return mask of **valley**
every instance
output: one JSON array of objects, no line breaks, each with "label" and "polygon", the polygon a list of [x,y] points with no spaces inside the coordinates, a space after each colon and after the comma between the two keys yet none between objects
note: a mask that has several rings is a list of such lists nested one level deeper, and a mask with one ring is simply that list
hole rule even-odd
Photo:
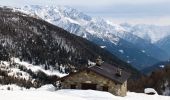
[{"label": "valley", "polygon": [[[58,7],[50,6],[44,6],[46,7],[36,5],[33,5],[29,6],[25,6],[20,8],[16,8],[16,10],[20,11],[47,21],[48,22],[52,24],[60,27],[70,32],[71,33],[84,38],[98,45],[99,46],[105,46],[105,49],[117,56],[122,60],[130,64],[134,67],[139,70],[146,68],[162,61],[166,61],[169,60],[170,56],[169,52],[167,51],[168,43],[167,45],[168,41],[166,43],[160,44],[159,41],[164,40],[164,38],[170,35],[169,32],[170,34],[169,26],[165,26],[145,25],[138,25],[122,24],[119,25],[104,19],[100,18],[94,18],[85,14],[82,12],[70,7],[66,6],[56,6]],[[163,35],[159,35],[160,32]],[[120,52],[120,51],[120,50],[124,52]]]},{"label": "valley", "polygon": [[[133,25],[127,23],[117,24],[105,18],[93,17],[69,6],[52,6],[30,5],[20,7],[10,7],[6,6],[0,7],[0,88],[1,94],[6,94],[3,98],[6,100],[10,100],[5,96],[12,96],[17,97],[18,93],[26,95],[28,99],[35,99],[28,97],[34,95],[34,93],[41,94],[45,93],[47,96],[53,96],[57,98],[68,99],[72,98],[76,100],[100,100],[110,100],[114,99],[119,100],[132,100],[143,96],[148,100],[154,97],[156,98],[154,100],[160,99],[169,100],[170,90],[169,68],[170,60],[170,42],[169,44],[170,36],[170,26],[163,26],[139,24]],[[116,96],[107,92],[88,90],[64,90],[58,80],[62,79],[62,77],[70,76],[89,68],[93,69],[97,64],[97,74],[101,75],[105,67],[107,69],[104,77],[113,77],[119,80],[123,79],[125,80],[123,84],[119,85],[116,80],[114,85],[115,87],[125,86],[124,90],[127,94],[126,98]],[[152,96],[148,94],[143,94],[145,88],[154,88],[159,93]],[[123,75],[123,72],[131,74],[129,79],[124,79]],[[108,91],[108,87],[109,81],[106,82],[101,88]],[[76,86],[77,82],[67,87],[78,89]],[[111,64],[111,69],[115,67],[114,74],[109,70],[109,64]],[[86,84],[90,86],[94,85],[90,79]],[[118,88],[113,92],[121,92]],[[102,67],[101,67],[103,63],[109,63]],[[85,75],[87,75],[91,72],[86,71]],[[86,93],[92,94],[87,97]],[[80,77],[80,80],[87,79]],[[42,99],[41,97],[37,97],[38,99]],[[18,91],[12,91],[16,89]],[[93,74],[96,79],[97,77]],[[7,95],[11,93],[11,95]],[[81,92],[81,94],[77,93]],[[104,96],[100,95],[104,94]]]}]

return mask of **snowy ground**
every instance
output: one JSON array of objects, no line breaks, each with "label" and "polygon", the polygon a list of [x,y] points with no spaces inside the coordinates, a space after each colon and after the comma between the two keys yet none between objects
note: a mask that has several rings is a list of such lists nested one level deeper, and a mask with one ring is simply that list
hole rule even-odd
[{"label": "snowy ground", "polygon": [[[39,65],[34,65],[29,63],[25,61],[20,61],[20,59],[16,58],[11,58],[11,62],[12,62],[16,64],[24,66],[22,68],[27,70],[31,70],[32,72],[37,73],[38,71],[42,71],[43,72],[47,75],[50,76],[54,75],[58,77],[63,77],[67,75],[68,74],[61,73],[57,70],[54,70],[52,66],[51,65],[49,70],[45,70],[44,68],[45,67],[41,65],[37,66]],[[4,61],[0,61],[0,69],[6,71],[7,71],[9,76],[14,76],[21,79],[24,79],[28,80],[32,78],[31,77],[29,73],[27,72],[23,72],[25,71],[18,69],[20,68],[16,66],[12,66],[11,68],[10,63],[10,62]]]},{"label": "snowy ground", "polygon": [[[63,74],[59,72],[56,70],[50,69],[52,70],[47,70],[43,69],[43,66],[37,66],[27,63],[29,62],[21,61],[17,58],[10,58],[13,59],[15,63],[25,66],[26,68],[32,70],[34,72],[41,71],[47,74],[48,75],[57,75],[59,77],[63,77],[67,75],[68,74]],[[50,68],[52,68],[51,66]]]},{"label": "snowy ground", "polygon": [[[14,85],[10,85],[6,86],[0,86],[0,99],[3,100],[170,100],[170,97],[166,96],[152,95],[147,95],[142,93],[138,93],[128,92],[126,97],[121,97],[115,96],[107,92],[96,91],[92,90],[71,90],[69,89],[65,90],[61,90],[55,91],[54,87],[51,85],[47,85],[42,87],[38,89],[28,89],[30,90],[22,89],[22,90],[18,87]],[[7,87],[10,87],[14,89],[12,90],[7,90]]]}]

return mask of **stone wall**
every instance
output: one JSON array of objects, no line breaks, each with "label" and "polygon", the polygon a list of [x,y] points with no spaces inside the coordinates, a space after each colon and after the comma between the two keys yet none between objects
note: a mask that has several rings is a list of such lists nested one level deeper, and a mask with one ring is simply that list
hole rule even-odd
[{"label": "stone wall", "polygon": [[103,86],[108,86],[108,92],[109,92],[115,95],[120,96],[126,96],[127,88],[127,82],[123,83],[125,84],[121,84],[115,83],[115,82],[104,77],[91,71],[87,71],[85,70],[81,72],[73,75],[69,77],[68,77],[62,81],[61,80],[61,85],[63,89],[70,89],[71,87],[71,85],[76,85],[76,89],[81,89],[81,84],[84,83],[97,84],[96,89],[97,90],[103,91],[101,90],[103,90]]}]

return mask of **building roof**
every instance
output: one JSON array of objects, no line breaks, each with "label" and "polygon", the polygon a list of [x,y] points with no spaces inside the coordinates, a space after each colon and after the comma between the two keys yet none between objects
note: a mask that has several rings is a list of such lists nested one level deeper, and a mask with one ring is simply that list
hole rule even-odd
[{"label": "building roof", "polygon": [[91,67],[87,68],[90,69],[90,70],[99,74],[105,77],[117,82],[122,84],[123,83],[130,77],[130,73],[127,72],[123,70],[121,70],[121,74],[119,77],[117,74],[118,67],[116,67],[107,63],[102,63],[102,65],[100,66],[96,66],[98,65]]},{"label": "building roof", "polygon": [[98,74],[104,77],[116,82],[120,84],[122,84],[130,77],[130,73],[127,72],[123,70],[122,69],[120,77],[118,74],[117,76],[117,73],[118,67],[116,67],[107,63],[102,63],[100,66],[96,65],[95,66],[87,67],[83,69],[80,71],[72,73],[66,76],[59,79],[60,80],[66,79],[66,78],[81,72],[85,70],[89,70]]}]

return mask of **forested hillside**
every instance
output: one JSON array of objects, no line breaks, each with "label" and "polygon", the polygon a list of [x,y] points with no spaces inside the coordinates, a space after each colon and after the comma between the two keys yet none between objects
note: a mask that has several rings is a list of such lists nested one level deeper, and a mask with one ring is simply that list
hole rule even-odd
[{"label": "forested hillside", "polygon": [[48,70],[51,67],[58,69],[57,68],[62,65],[62,66],[77,70],[82,67],[87,67],[89,61],[95,62],[96,58],[100,55],[102,57],[103,61],[110,63],[123,68],[134,73],[138,72],[128,64],[122,61],[118,58],[107,51],[92,43],[82,38],[69,33],[63,29],[60,28],[40,19],[35,16],[34,18],[25,14],[12,10],[14,9],[4,8],[0,8],[0,49],[0,60],[7,61],[8,61],[13,57],[19,58],[22,61],[26,61],[34,65],[42,65],[44,69]]}]

